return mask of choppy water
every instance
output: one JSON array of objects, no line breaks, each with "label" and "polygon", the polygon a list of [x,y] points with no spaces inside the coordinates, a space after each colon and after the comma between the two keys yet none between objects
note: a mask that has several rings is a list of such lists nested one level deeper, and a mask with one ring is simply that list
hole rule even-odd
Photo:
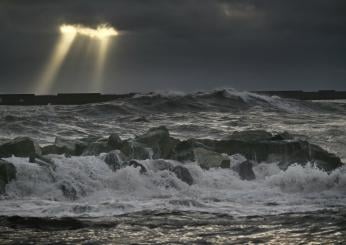
[{"label": "choppy water", "polygon": [[[140,174],[138,169],[128,167],[112,173],[100,156],[66,158],[62,156],[53,156],[57,167],[53,174],[25,159],[13,157],[6,160],[14,163],[17,169],[17,179],[6,186],[7,195],[0,198],[0,216],[38,217],[47,218],[73,217],[78,220],[91,219],[90,223],[112,219],[110,227],[85,227],[72,231],[66,227],[58,231],[47,231],[41,228],[32,233],[32,227],[16,229],[2,222],[0,242],[34,241],[44,243],[48,238],[50,242],[80,242],[88,240],[101,241],[105,243],[121,243],[146,241],[150,243],[159,242],[200,242],[241,243],[247,241],[269,243],[285,242],[289,243],[314,241],[318,243],[343,241],[345,237],[343,220],[346,206],[346,168],[342,167],[329,174],[309,165],[304,167],[295,165],[282,172],[275,163],[261,163],[254,167],[256,181],[241,181],[238,175],[230,169],[219,169],[203,170],[194,163],[186,164],[196,182],[191,187],[169,172],[156,169],[152,160],[141,161],[149,170],[147,175]],[[218,90],[191,94],[169,93],[153,93],[101,104],[74,106],[0,107],[0,136],[2,140],[25,135],[36,139],[43,145],[54,141],[56,136],[75,138],[91,135],[106,136],[115,132],[125,139],[142,133],[152,127],[165,125],[176,138],[208,138],[221,139],[235,131],[254,129],[263,129],[273,132],[287,131],[301,138],[309,140],[336,154],[346,162],[346,102],[304,102],[284,99],[231,90]],[[59,189],[60,184],[70,184],[77,192],[77,200],[68,200]],[[4,238],[10,234],[9,239]]]}]

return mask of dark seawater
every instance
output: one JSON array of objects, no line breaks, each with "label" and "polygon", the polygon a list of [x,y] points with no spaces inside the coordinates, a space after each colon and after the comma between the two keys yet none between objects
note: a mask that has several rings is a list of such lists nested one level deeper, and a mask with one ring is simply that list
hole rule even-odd
[{"label": "dark seawater", "polygon": [[218,214],[195,212],[183,212],[171,211],[141,212],[122,215],[104,220],[73,219],[69,218],[55,219],[8,217],[1,217],[0,244],[7,244],[342,244],[346,239],[346,210],[330,211],[322,210],[318,212],[291,213],[269,216],[251,216],[238,218],[222,214]]},{"label": "dark seawater", "polygon": [[[254,168],[256,179],[252,181],[241,180],[237,174],[230,169],[202,169],[195,163],[184,163],[196,182],[190,186],[168,172],[155,169],[151,158],[140,162],[150,170],[143,176],[138,169],[127,167],[112,173],[101,156],[66,157],[62,155],[51,156],[57,166],[53,174],[25,158],[11,157],[6,160],[14,164],[17,170],[17,179],[6,185],[6,194],[0,197],[0,244],[245,244],[343,244],[346,240],[346,167],[340,167],[329,174],[309,164],[305,166],[293,165],[283,172],[274,161],[258,163]],[[188,94],[174,93],[151,93],[106,103],[75,106],[58,106],[0,107],[0,143],[18,136],[28,136],[38,141],[42,146],[54,142],[56,136],[72,139],[89,136],[107,136],[115,132],[125,139],[144,133],[150,128],[165,125],[173,136],[180,139],[195,138],[223,139],[236,131],[263,129],[273,133],[286,131],[298,138],[314,143],[335,154],[346,163],[346,103],[342,101],[304,102],[226,89]],[[72,186],[76,193],[74,201],[66,198],[59,187],[62,183]]]}]

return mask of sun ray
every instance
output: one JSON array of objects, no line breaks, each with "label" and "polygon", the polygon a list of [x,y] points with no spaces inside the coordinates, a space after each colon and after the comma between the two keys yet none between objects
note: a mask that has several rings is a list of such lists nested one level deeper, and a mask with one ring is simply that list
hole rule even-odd
[{"label": "sun ray", "polygon": [[100,25],[95,28],[86,27],[78,24],[74,25],[65,25],[60,26],[61,37],[60,37],[44,70],[40,77],[37,90],[37,94],[42,94],[49,93],[51,90],[55,79],[65,59],[68,54],[75,39],[79,35],[84,36],[90,38],[90,40],[95,40],[94,44],[97,45],[97,52],[95,62],[96,62],[95,67],[93,78],[93,85],[92,89],[95,91],[100,90],[102,86],[104,70],[106,60],[110,42],[112,37],[120,34],[114,28],[107,25],[106,24]]},{"label": "sun ray", "polygon": [[50,58],[44,71],[39,80],[39,87],[37,90],[39,94],[49,93],[57,74],[59,71],[69,51],[76,36],[76,32],[70,28],[62,30],[61,28],[62,35],[59,39]]},{"label": "sun ray", "polygon": [[110,42],[110,39],[108,38],[104,38],[99,40],[97,54],[96,60],[94,77],[93,86],[93,91],[99,90],[103,87],[102,84],[104,81],[104,71],[107,55]]}]

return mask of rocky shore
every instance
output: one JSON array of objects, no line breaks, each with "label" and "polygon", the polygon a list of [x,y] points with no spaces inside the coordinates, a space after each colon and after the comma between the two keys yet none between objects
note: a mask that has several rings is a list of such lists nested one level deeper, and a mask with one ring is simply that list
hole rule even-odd
[{"label": "rocky shore", "polygon": [[[99,156],[109,167],[113,171],[130,166],[139,169],[142,174],[146,174],[148,170],[146,166],[142,164],[140,160],[152,159],[156,170],[167,170],[173,173],[181,180],[189,185],[194,185],[194,179],[184,164],[194,162],[204,169],[217,168],[229,168],[238,173],[241,179],[250,181],[256,179],[253,167],[260,162],[276,163],[282,170],[286,170],[290,165],[295,164],[305,165],[309,162],[313,164],[319,169],[330,172],[343,165],[339,157],[325,150],[318,146],[297,138],[285,132],[273,135],[269,132],[258,130],[236,132],[220,140],[202,139],[194,139],[182,140],[172,137],[166,127],[163,126],[149,129],[146,133],[123,141],[116,132],[105,138],[91,136],[73,140],[57,137],[54,144],[41,147],[36,141],[28,137],[19,137],[8,141],[0,145],[0,193],[4,194],[8,183],[16,178],[16,167],[7,159],[12,156],[26,158],[28,162],[36,164],[51,171],[55,171],[55,165],[51,155],[80,156]],[[74,191],[67,186],[62,185],[61,189],[66,196],[73,198]]]}]

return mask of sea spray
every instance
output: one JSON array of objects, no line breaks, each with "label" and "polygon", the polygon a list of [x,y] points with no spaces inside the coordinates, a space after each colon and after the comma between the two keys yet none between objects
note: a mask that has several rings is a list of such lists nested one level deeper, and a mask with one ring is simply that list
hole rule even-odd
[{"label": "sea spray", "polygon": [[[18,172],[16,180],[11,182],[7,187],[7,195],[2,202],[1,215],[19,214],[33,216],[44,216],[53,214],[57,216],[105,216],[144,210],[158,210],[162,209],[200,211],[227,213],[234,215],[281,213],[289,211],[293,207],[297,211],[322,209],[329,205],[344,205],[346,198],[346,172],[344,168],[337,169],[331,173],[326,173],[308,164],[306,166],[292,165],[285,171],[279,169],[276,163],[262,163],[254,167],[257,179],[252,181],[241,180],[236,172],[230,169],[217,168],[206,170],[200,168],[197,163],[192,162],[182,165],[188,168],[194,180],[194,184],[190,186],[179,179],[170,171],[166,169],[160,170],[154,160],[147,160],[139,161],[149,170],[144,174],[140,173],[140,169],[129,166],[113,172],[99,156],[65,158],[57,155],[53,160],[57,166],[55,172],[50,174],[48,169],[29,162],[26,158],[13,157],[5,160],[13,162]],[[184,164],[176,161],[169,161],[173,166]],[[275,206],[268,206],[268,203],[275,203]],[[71,193],[63,193],[69,190]]]}]

